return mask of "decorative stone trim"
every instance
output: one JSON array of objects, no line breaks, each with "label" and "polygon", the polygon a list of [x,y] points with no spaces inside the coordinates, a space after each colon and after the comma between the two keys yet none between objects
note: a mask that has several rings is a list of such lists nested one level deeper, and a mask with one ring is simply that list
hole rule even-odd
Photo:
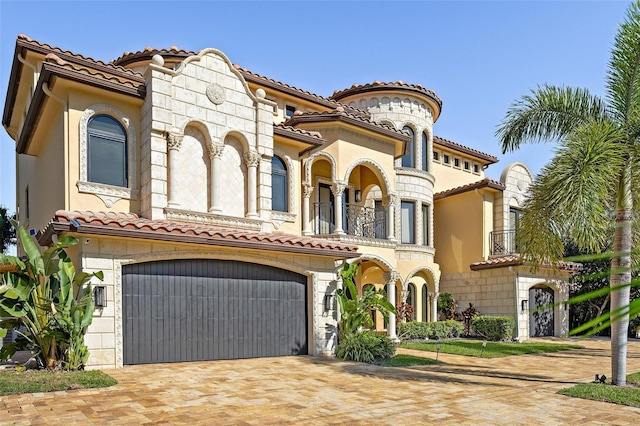
[{"label": "decorative stone trim", "polygon": [[435,183],[435,179],[434,175],[427,171],[422,170],[413,168],[395,167],[396,176],[409,176],[421,178],[428,180],[429,182],[433,184]]},{"label": "decorative stone trim", "polygon": [[277,211],[272,211],[271,215],[271,219],[284,222],[295,222],[296,220],[297,215],[295,214]]},{"label": "decorative stone trim", "polygon": [[109,185],[98,183],[82,181],[78,181],[76,184],[80,193],[90,193],[95,195],[101,199],[107,208],[111,208],[116,202],[122,199],[137,199],[138,195],[138,191],[133,189]]},{"label": "decorative stone trim", "polygon": [[417,252],[426,253],[431,255],[435,255],[435,248],[427,246],[411,244],[398,244],[396,247],[396,251],[411,252]]},{"label": "decorative stone trim", "polygon": [[253,152],[246,152],[244,155],[244,160],[246,165],[250,167],[251,166],[257,167],[261,160],[261,155],[257,153]]},{"label": "decorative stone trim", "polygon": [[171,220],[175,220],[196,223],[200,223],[219,226],[255,230],[261,230],[262,226],[262,221],[258,220],[236,217],[225,216],[217,214],[199,212],[169,208],[164,209],[166,219]]},{"label": "decorative stone trim", "polygon": [[320,238],[335,241],[339,241],[348,244],[362,245],[374,247],[395,248],[399,246],[398,242],[385,239],[380,239],[360,237],[351,235],[341,234],[331,234],[329,235],[314,235],[315,238]]},{"label": "decorative stone trim", "polygon": [[173,150],[180,151],[182,145],[183,139],[183,135],[172,133],[168,133],[167,136],[167,146],[169,150]]},{"label": "decorative stone trim", "polygon": [[207,151],[210,158],[212,160],[215,158],[222,158],[222,156],[224,149],[224,145],[221,145],[212,143],[208,143],[207,146]]},{"label": "decorative stone trim", "polygon": [[223,87],[214,83],[208,85],[206,92],[206,96],[212,103],[216,105],[220,105],[226,101],[226,95]]}]

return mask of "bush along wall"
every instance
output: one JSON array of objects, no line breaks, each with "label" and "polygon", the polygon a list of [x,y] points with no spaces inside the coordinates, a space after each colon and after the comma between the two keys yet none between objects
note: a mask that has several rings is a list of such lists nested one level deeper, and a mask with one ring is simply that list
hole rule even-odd
[{"label": "bush along wall", "polygon": [[397,331],[398,337],[404,340],[431,339],[436,340],[460,337],[463,333],[464,327],[461,322],[454,320],[444,320],[446,321],[430,322],[421,322],[413,321],[397,324]]},{"label": "bush along wall", "polygon": [[515,322],[514,318],[507,316],[477,316],[471,321],[476,335],[480,336],[488,340],[495,341],[507,341],[512,340],[515,327]]}]

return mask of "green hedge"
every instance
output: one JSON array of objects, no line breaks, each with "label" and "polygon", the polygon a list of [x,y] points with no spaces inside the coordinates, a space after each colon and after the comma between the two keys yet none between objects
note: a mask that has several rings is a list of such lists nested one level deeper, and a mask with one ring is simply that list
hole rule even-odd
[{"label": "green hedge", "polygon": [[429,322],[419,322],[413,321],[402,323],[398,323],[396,328],[398,337],[405,340],[422,339],[433,339],[438,340],[442,339],[459,337],[462,334],[464,327],[461,322],[454,320],[445,320],[447,321]]},{"label": "green hedge", "polygon": [[390,360],[395,354],[395,347],[389,338],[380,335],[370,331],[362,331],[364,332],[349,333],[344,336],[336,348],[336,356],[341,359],[359,362],[373,363]]},{"label": "green hedge", "polygon": [[473,319],[472,324],[476,335],[483,337],[488,340],[495,341],[507,341],[512,339],[515,326],[515,320],[509,316],[478,316]]}]

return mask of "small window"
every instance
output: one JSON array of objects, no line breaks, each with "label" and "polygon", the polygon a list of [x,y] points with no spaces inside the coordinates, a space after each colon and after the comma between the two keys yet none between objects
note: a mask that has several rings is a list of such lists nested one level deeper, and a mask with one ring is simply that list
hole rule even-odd
[{"label": "small window", "polygon": [[87,127],[88,139],[88,181],[98,183],[121,187],[127,187],[127,143],[126,132],[120,123],[109,115],[96,115],[89,120]]},{"label": "small window", "polygon": [[463,164],[464,170],[470,170],[470,163],[468,161],[464,161]]},{"label": "small window", "polygon": [[438,162],[440,161],[440,157],[439,152],[435,151],[433,153],[433,160]]},{"label": "small window", "polygon": [[422,135],[422,145],[421,143],[422,155],[421,157],[422,161],[422,170],[427,171],[428,171],[428,139],[427,134],[423,132]]},{"label": "small window", "polygon": [[415,148],[415,136],[413,131],[410,127],[406,126],[402,128],[410,134],[411,139],[407,146],[406,154],[402,157],[401,162],[401,167],[407,167],[411,168],[415,167],[415,154],[414,156]]},{"label": "small window", "polygon": [[423,245],[428,246],[429,246],[429,206],[424,204],[422,206],[422,227],[423,241]]},{"label": "small window", "polygon": [[30,200],[29,191],[29,186],[26,186],[25,191],[25,218],[28,220],[30,217],[30,203],[29,198]]},{"label": "small window", "polygon": [[473,167],[474,174],[475,173],[480,173],[480,169],[478,164],[474,164]]},{"label": "small window", "polygon": [[415,244],[415,203],[408,201],[401,201],[401,243],[406,244]]},{"label": "small window", "polygon": [[460,160],[458,158],[454,158],[454,167],[458,167],[459,169],[460,165]]},{"label": "small window", "polygon": [[291,105],[286,105],[285,108],[285,116],[288,117],[292,117],[294,114],[296,110],[296,107]]},{"label": "small window", "polygon": [[287,189],[288,185],[288,173],[284,161],[280,158],[276,156],[272,156],[272,210],[286,212],[288,211],[288,193]]},{"label": "small window", "polygon": [[443,163],[446,164],[450,164],[450,158],[448,154],[443,154]]}]

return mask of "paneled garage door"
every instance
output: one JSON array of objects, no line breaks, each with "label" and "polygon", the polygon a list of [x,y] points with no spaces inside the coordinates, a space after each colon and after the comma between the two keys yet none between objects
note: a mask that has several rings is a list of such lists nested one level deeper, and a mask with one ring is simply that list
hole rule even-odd
[{"label": "paneled garage door", "polygon": [[307,354],[306,276],[268,266],[232,261],[194,259],[151,262],[123,266],[123,364],[157,363],[295,355]]}]

